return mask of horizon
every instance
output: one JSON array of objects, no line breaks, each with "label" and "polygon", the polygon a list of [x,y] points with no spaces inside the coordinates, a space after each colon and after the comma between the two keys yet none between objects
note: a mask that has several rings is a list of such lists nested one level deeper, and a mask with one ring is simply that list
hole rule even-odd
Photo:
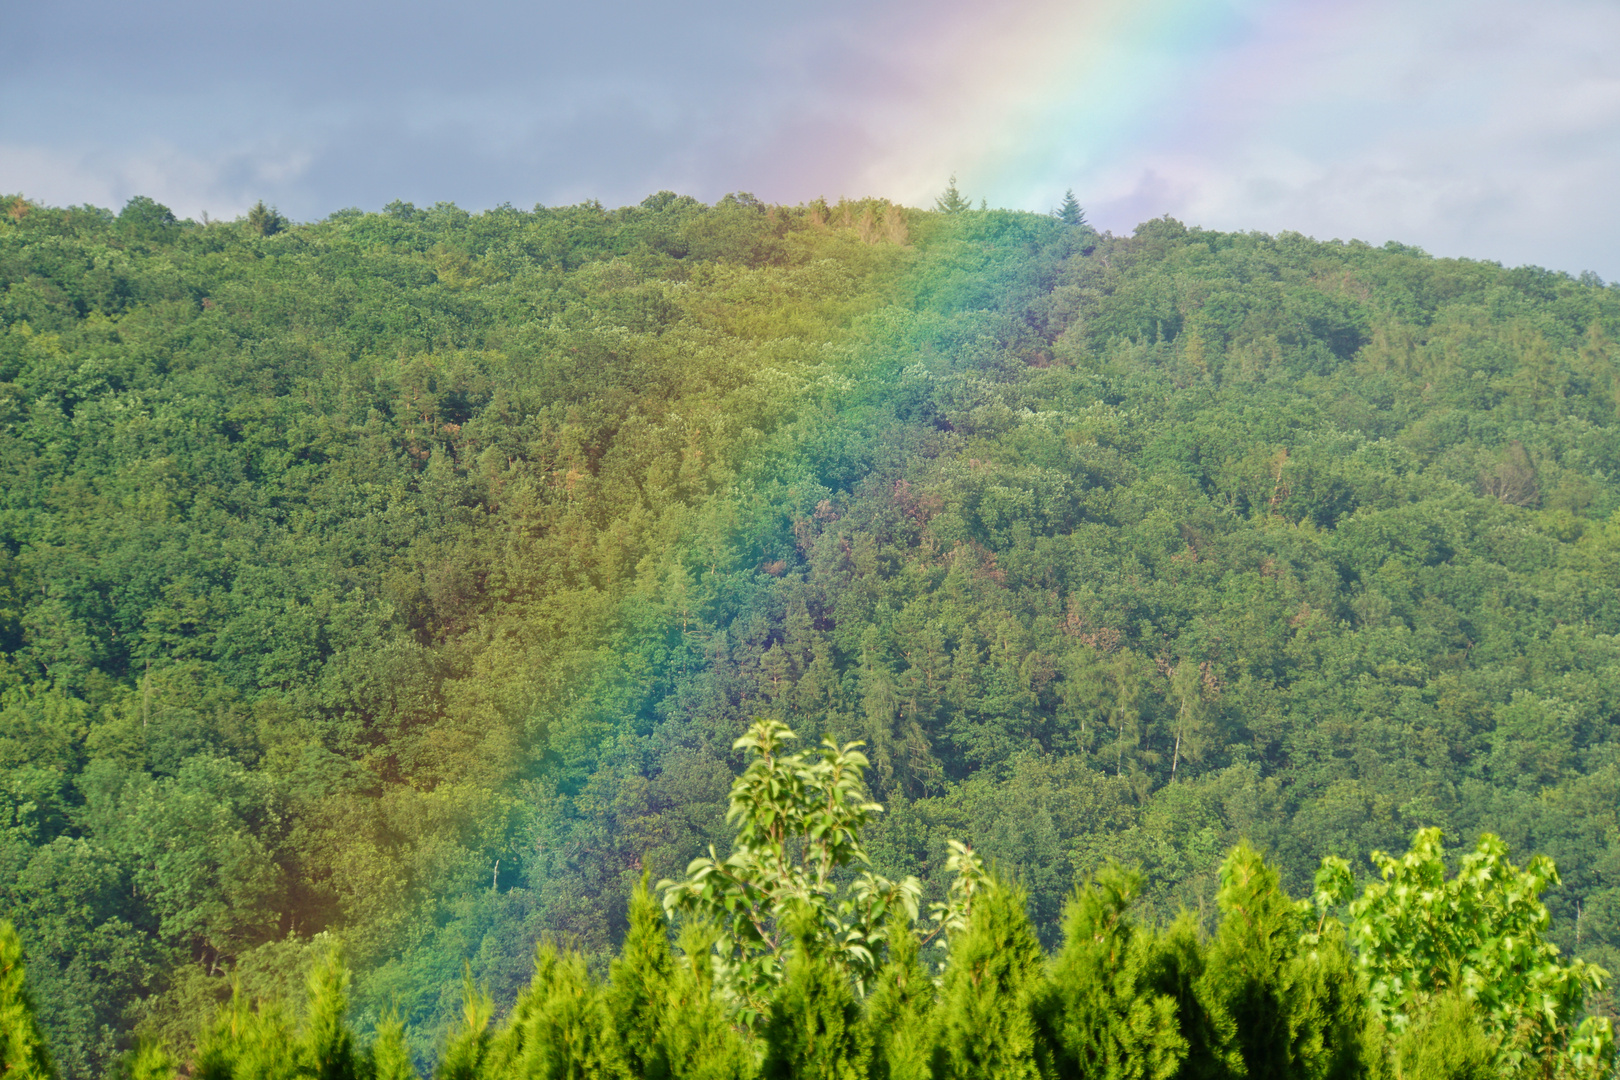
[{"label": "horizon", "polygon": [[1044,213],[1072,187],[1096,227],[1118,233],[1163,214],[1209,229],[1400,241],[1432,253],[1620,278],[1620,210],[1607,193],[1620,157],[1620,10],[1575,0],[1539,4],[1441,2],[1416,10],[1382,0],[1326,8],[1303,0],[1099,0],[1072,6],[1037,0],[988,12],[966,4],[786,5],[762,12],[718,1],[677,12],[629,0],[582,12],[555,5],[482,0],[455,10],[411,2],[380,15],[371,5],[291,3],[269,33],[254,8],[161,0],[136,13],[105,0],[19,11],[12,28],[19,52],[0,85],[29,106],[0,118],[0,188],[53,204],[117,205],[144,193],[186,217],[232,218],[260,199],[303,221],[353,206],[450,201],[473,212],[500,205],[634,202],[639,191],[679,190],[711,203],[727,191],[750,191],[777,205],[879,192],[904,204],[925,205],[954,172],[965,195],[1007,208]]}]

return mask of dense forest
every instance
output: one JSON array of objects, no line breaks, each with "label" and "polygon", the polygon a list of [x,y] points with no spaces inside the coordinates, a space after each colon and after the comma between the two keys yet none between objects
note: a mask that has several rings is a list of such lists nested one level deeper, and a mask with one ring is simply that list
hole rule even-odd
[{"label": "dense forest", "polygon": [[183,222],[147,198],[112,212],[4,200],[0,247],[0,916],[16,925],[41,1028],[64,1077],[98,1076],[141,1037],[183,1054],[233,996],[297,999],[311,966],[342,947],[357,1031],[395,1030],[426,1068],[464,1015],[464,970],[504,1016],[535,975],[535,941],[558,941],[600,975],[625,939],[641,879],[682,879],[692,858],[732,845],[726,799],[746,756],[735,744],[758,716],[863,748],[878,814],[862,831],[875,873],[917,880],[921,905],[949,902],[958,839],[1024,900],[1034,947],[1063,955],[1066,902],[1077,883],[1139,867],[1129,911],[1144,928],[1187,924],[1218,946],[1229,851],[1263,851],[1284,893],[1309,897],[1322,856],[1343,856],[1359,890],[1424,827],[1458,847],[1497,833],[1516,856],[1550,855],[1548,939],[1569,955],[1620,970],[1620,293],[1592,277],[1431,257],[1412,248],[1194,230],[1163,218],[1116,237],[1060,216],[857,201],[781,208],[738,194],[711,206],[663,192],[634,207],[349,210],[300,226],[262,209],[240,222]]}]

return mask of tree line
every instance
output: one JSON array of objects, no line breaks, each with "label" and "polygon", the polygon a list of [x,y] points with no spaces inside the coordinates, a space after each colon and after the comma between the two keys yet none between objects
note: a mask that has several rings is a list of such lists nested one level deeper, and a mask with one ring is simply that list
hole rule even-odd
[{"label": "tree line", "polygon": [[[15,924],[54,1061],[65,1076],[99,1076],[144,1037],[182,1059],[236,983],[246,1000],[296,1001],[312,959],[341,943],[356,1031],[373,1032],[392,1014],[423,1070],[463,1015],[466,969],[504,1015],[532,981],[535,940],[567,941],[601,977],[626,940],[636,884],[729,858],[728,793],[754,716],[863,748],[876,815],[862,827],[871,873],[895,888],[914,877],[919,913],[951,901],[961,843],[1021,889],[1041,949],[1061,950],[1070,890],[1116,861],[1142,871],[1134,919],[1167,928],[1183,909],[1215,940],[1225,856],[1247,839],[1293,897],[1312,897],[1323,852],[1346,858],[1357,894],[1380,874],[1369,858],[1434,827],[1453,850],[1485,832],[1557,861],[1544,940],[1611,970],[1620,941],[1619,770],[1618,292],[1590,278],[1296,236],[1209,232],[1160,218],[1122,236],[1095,232],[1080,215],[902,209],[877,199],[780,207],[738,194],[710,206],[666,192],[634,206],[341,211],[320,222],[184,222],[148,199],[115,212],[10,200],[0,226],[0,911]],[[905,906],[905,896],[874,882],[864,903]]]},{"label": "tree line", "polygon": [[[1582,1015],[1587,992],[1603,987],[1605,971],[1564,959],[1540,937],[1549,917],[1537,896],[1557,875],[1545,857],[1514,868],[1500,839],[1485,835],[1449,877],[1437,830],[1420,832],[1404,858],[1378,854],[1382,879],[1355,895],[1346,862],[1324,858],[1313,898],[1295,901],[1257,850],[1241,844],[1222,862],[1218,928],[1206,937],[1188,913],[1165,927],[1140,922],[1141,872],[1110,863],[1074,890],[1065,906],[1063,944],[1048,958],[1028,917],[1026,894],[959,843],[950,894],[919,933],[916,879],[892,882],[870,872],[861,829],[882,808],[868,798],[859,746],[825,741],[817,753],[791,751],[792,730],[763,719],[737,741],[751,761],[730,789],[731,855],[696,859],[682,880],[660,882],[661,906],[643,881],[631,895],[629,929],[603,980],[579,951],[541,943],[530,982],[498,1022],[490,995],[467,975],[462,1016],[439,1055],[434,1075],[445,1080],[548,1077],[853,1079],[870,1078],[1424,1077],[1600,1077],[1612,1074],[1616,1051],[1609,1019]],[[299,1018],[281,1001],[250,1001],[238,986],[184,1061],[185,1076],[231,1080],[308,1077],[398,1080],[416,1075],[399,1019],[390,1016],[363,1042],[347,1022],[349,974],[334,951],[313,965]],[[22,979],[16,932],[0,928],[0,1010],[5,1074],[39,1080],[54,1075]],[[176,1061],[152,1043],[126,1058],[124,1074],[146,1080],[176,1075]],[[667,913],[678,917],[679,945],[673,946]]]}]

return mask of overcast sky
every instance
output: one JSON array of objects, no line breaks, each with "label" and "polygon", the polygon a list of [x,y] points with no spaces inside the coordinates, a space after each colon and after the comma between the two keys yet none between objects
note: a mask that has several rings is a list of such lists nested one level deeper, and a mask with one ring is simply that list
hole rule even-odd
[{"label": "overcast sky", "polygon": [[1161,213],[1209,227],[1415,243],[1431,251],[1620,277],[1620,4],[1569,0],[1274,0],[1044,0],[1022,3],[695,0],[686,4],[382,0],[285,0],[276,6],[221,0],[55,0],[6,11],[7,60],[0,72],[0,188],[53,204],[121,205],[131,194],[150,194],[185,216],[234,217],[259,197],[304,220],[345,207],[450,200],[470,209],[598,199],[615,206],[669,188],[707,200],[742,189],[774,202],[872,194],[926,206],[954,171],[965,193],[997,205],[1047,211],[1072,186],[1095,224],[1120,232]]}]

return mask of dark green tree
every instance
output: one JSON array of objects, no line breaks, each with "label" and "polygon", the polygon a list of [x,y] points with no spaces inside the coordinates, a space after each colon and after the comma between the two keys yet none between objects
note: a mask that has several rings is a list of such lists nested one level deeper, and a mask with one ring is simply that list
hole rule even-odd
[{"label": "dark green tree", "polygon": [[268,236],[279,232],[286,227],[287,221],[276,209],[268,207],[261,199],[249,211],[245,220],[245,227],[250,233],[260,236]]},{"label": "dark green tree", "polygon": [[958,189],[956,176],[952,173],[945,191],[935,200],[935,207],[938,211],[949,214],[958,214],[964,211],[972,209],[971,201],[963,197]]},{"label": "dark green tree", "polygon": [[144,238],[157,238],[166,235],[178,222],[171,209],[147,196],[135,196],[130,198],[118,215],[117,221],[134,235]]},{"label": "dark green tree", "polygon": [[1222,918],[1201,979],[1200,994],[1209,1010],[1229,1016],[1244,1074],[1252,1080],[1343,1080],[1366,1075],[1377,1059],[1368,1049],[1370,1038],[1363,994],[1343,934],[1330,922],[1313,934],[1307,916],[1310,904],[1293,901],[1281,887],[1279,873],[1245,842],[1234,849],[1222,866],[1218,903]]},{"label": "dark green tree", "polygon": [[1077,200],[1074,193],[1071,189],[1066,191],[1064,200],[1055,214],[1067,226],[1082,226],[1087,224],[1083,210]]}]

